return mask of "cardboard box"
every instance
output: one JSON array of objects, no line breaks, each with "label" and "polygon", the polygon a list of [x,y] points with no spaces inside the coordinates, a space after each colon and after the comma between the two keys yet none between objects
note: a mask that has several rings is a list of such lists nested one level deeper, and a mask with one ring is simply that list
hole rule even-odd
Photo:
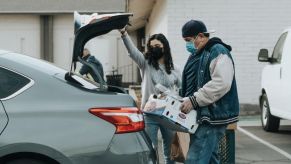
[{"label": "cardboard box", "polygon": [[144,112],[146,115],[152,118],[160,123],[164,126],[170,129],[177,131],[185,132],[193,134],[196,130],[198,125],[197,126],[196,119],[197,113],[195,110],[191,110],[191,112],[187,114],[185,114],[180,111],[181,99],[182,98],[166,95],[168,96],[160,97],[155,95],[151,95],[147,104],[145,105],[149,107],[149,108],[145,107],[146,110]]},{"label": "cardboard box", "polygon": [[157,95],[154,94],[150,95],[150,96],[143,110],[145,112],[158,112],[155,110],[162,109],[160,108],[164,109],[166,107],[166,103],[165,99],[166,101],[165,97],[164,97],[160,95]]}]

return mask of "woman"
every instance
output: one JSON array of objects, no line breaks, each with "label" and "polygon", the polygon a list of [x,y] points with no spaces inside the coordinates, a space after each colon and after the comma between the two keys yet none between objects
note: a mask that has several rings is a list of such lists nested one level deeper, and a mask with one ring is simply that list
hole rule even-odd
[{"label": "woman", "polygon": [[[140,70],[142,78],[142,96],[141,109],[144,109],[146,103],[148,99],[151,94],[158,94],[158,92],[155,88],[155,85],[159,83],[166,87],[170,89],[178,89],[181,85],[181,73],[174,66],[172,59],[169,43],[165,36],[162,34],[155,34],[150,37],[147,43],[147,51],[144,56],[136,47],[133,43],[124,28],[119,32],[121,32],[123,41],[129,53],[129,57],[137,64]],[[174,132],[164,127],[157,122],[146,116],[145,117],[146,131],[153,143],[157,149],[158,143],[158,130],[160,129],[162,136],[163,140],[163,144],[165,163],[168,164],[174,163],[174,161],[170,160],[170,147],[174,134]]]}]

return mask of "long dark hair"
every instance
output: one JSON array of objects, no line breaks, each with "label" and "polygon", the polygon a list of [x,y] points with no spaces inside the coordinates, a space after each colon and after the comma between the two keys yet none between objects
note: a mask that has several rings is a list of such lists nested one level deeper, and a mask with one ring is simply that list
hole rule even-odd
[{"label": "long dark hair", "polygon": [[165,65],[166,71],[169,74],[172,72],[170,71],[174,69],[174,65],[173,64],[171,52],[168,40],[166,38],[163,34],[159,33],[160,34],[155,34],[150,37],[147,43],[147,52],[145,54],[145,59],[149,60],[148,61],[149,65],[153,65],[153,66],[157,71],[159,68],[158,60],[157,60],[152,56],[154,55],[151,50],[150,42],[155,39],[159,41],[163,44],[163,52]]}]

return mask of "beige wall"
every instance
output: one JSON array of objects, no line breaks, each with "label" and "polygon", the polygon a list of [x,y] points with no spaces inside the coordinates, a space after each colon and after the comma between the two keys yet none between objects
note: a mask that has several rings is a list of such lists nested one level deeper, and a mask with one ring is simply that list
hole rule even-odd
[{"label": "beige wall", "polygon": [[73,11],[86,12],[124,12],[126,7],[126,0],[24,0],[10,0],[12,1],[4,0],[0,0],[0,13],[72,13]]},{"label": "beige wall", "polygon": [[[149,19],[149,21],[146,26],[146,40],[148,40],[149,36],[156,33],[163,33],[167,38],[169,42],[171,49],[172,53],[173,61],[177,69],[181,70],[182,72],[184,65],[183,64],[176,62],[179,61],[181,57],[179,54],[175,54],[175,51],[173,51],[175,40],[172,40],[171,37],[173,36],[169,35],[169,24],[173,24],[170,22],[175,20],[175,18],[169,17],[169,12],[173,12],[175,11],[170,11],[168,5],[168,0],[157,0]],[[183,54],[185,57],[186,58],[188,56]],[[182,38],[178,38],[181,39],[182,41]]]},{"label": "beige wall", "polygon": [[163,33],[166,37],[168,33],[168,24],[167,7],[167,1],[165,0],[157,0],[154,6],[153,10],[151,14],[147,25],[146,26],[146,38],[147,40],[149,36],[156,33]]}]

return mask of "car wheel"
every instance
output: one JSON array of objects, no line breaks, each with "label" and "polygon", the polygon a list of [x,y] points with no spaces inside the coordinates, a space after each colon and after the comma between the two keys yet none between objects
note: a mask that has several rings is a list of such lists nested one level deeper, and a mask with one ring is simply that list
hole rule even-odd
[{"label": "car wheel", "polygon": [[270,108],[267,96],[266,94],[263,94],[261,100],[261,118],[262,126],[264,130],[270,132],[274,132],[278,131],[280,124],[280,118],[277,117],[272,115],[270,112]]},{"label": "car wheel", "polygon": [[13,159],[6,162],[4,163],[7,164],[49,164],[47,163],[39,160],[33,159],[24,158],[21,158],[17,159]]}]

